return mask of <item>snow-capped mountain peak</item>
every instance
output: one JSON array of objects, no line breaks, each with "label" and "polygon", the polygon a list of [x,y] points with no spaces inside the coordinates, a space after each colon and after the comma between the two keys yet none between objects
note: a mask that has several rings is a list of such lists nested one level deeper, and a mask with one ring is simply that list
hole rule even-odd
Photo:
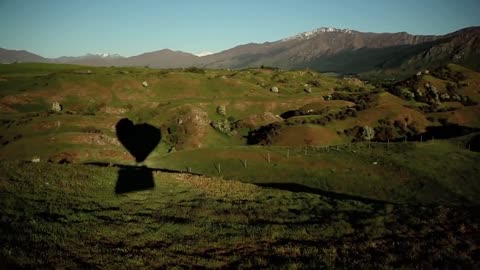
[{"label": "snow-capped mountain peak", "polygon": [[315,36],[316,34],[321,33],[341,33],[352,34],[352,30],[348,29],[339,29],[331,27],[322,27],[311,31],[299,33],[299,34],[280,40],[283,41],[287,41],[295,39],[303,40],[305,39],[309,39]]},{"label": "snow-capped mountain peak", "polygon": [[204,51],[196,54],[195,55],[199,57],[207,56],[213,54],[212,52]]},{"label": "snow-capped mountain peak", "polygon": [[110,58],[122,58],[122,56],[118,54],[101,53],[97,53],[93,54],[88,54],[85,56],[89,57],[93,57]]}]

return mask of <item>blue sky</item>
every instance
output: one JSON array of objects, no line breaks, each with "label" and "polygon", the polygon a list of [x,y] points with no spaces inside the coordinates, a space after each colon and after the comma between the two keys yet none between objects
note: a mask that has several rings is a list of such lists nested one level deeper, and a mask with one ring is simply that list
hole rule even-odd
[{"label": "blue sky", "polygon": [[273,41],[324,26],[372,32],[399,32],[404,31],[415,34],[443,34],[470,26],[480,25],[480,0],[338,0],[206,0],[24,0],[0,0],[0,47],[10,49],[24,49],[46,57],[73,56],[99,52],[116,53],[126,56],[130,56],[166,48],[194,53],[205,51],[218,52],[243,43]]}]

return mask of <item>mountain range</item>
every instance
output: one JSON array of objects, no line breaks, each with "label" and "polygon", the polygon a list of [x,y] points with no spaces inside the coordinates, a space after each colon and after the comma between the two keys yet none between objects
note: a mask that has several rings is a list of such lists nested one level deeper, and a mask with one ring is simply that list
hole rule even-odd
[{"label": "mountain range", "polygon": [[218,53],[199,56],[184,52],[165,49],[129,57],[107,54],[90,54],[78,57],[71,57],[47,58],[25,51],[8,50],[0,48],[0,63],[29,62],[64,63],[97,66],[147,66],[157,68],[181,68],[193,66],[207,68],[225,68],[238,69],[250,67],[269,66],[286,69],[309,68],[325,72],[350,73],[360,73],[391,69],[395,70],[410,71],[442,65],[448,63],[458,63],[477,70],[480,68],[480,27],[470,27],[445,35],[412,35],[405,32],[393,33],[377,33],[361,32],[353,30],[322,27],[309,32],[305,32],[273,42],[243,44]]}]

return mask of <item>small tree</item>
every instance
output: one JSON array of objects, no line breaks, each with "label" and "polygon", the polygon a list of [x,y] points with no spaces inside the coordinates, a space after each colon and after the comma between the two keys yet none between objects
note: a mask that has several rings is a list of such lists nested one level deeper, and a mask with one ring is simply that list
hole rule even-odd
[{"label": "small tree", "polygon": [[363,139],[367,140],[368,141],[372,140],[375,136],[375,132],[373,128],[369,126],[364,126],[362,130],[362,135]]}]

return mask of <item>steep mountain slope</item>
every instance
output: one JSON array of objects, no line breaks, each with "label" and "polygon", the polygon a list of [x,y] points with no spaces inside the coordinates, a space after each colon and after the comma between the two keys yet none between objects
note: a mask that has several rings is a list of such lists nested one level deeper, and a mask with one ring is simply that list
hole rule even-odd
[{"label": "steep mountain slope", "polygon": [[269,65],[284,68],[292,68],[310,66],[315,67],[314,62],[319,58],[332,56],[345,51],[353,51],[365,48],[382,48],[405,45],[415,45],[433,41],[439,37],[433,36],[416,36],[405,33],[382,34],[370,33],[363,33],[346,29],[324,28],[320,28],[309,32],[302,33],[285,39],[274,42],[269,42],[261,44],[249,44],[236,47],[232,49],[202,58],[202,63],[205,67],[216,68],[241,68],[249,66]]},{"label": "steep mountain slope", "polygon": [[432,44],[433,45],[423,52],[412,57],[402,65],[403,67],[418,66],[423,66],[428,65],[433,66],[450,62],[462,65],[479,70],[480,66],[480,27],[474,27],[463,29],[445,36],[440,42]]},{"label": "steep mountain slope", "polygon": [[451,63],[457,63],[478,70],[480,66],[480,27],[471,27],[443,36],[421,35],[412,35],[405,32],[395,33],[366,33],[347,29],[321,28],[308,32],[301,33],[275,42],[255,43],[244,44],[218,53],[201,57],[188,53],[166,49],[146,53],[131,57],[96,55],[90,55],[79,57],[62,57],[54,59],[47,59],[24,51],[0,50],[0,62],[4,63],[21,62],[47,62],[66,63],[97,66],[146,66],[158,68],[176,68],[193,66],[209,68],[225,68],[240,69],[249,67],[272,66],[286,69],[311,68],[320,71],[328,71],[346,74],[351,73],[355,74],[369,72],[382,72],[386,69],[395,72],[414,73],[418,70],[433,68]]}]

